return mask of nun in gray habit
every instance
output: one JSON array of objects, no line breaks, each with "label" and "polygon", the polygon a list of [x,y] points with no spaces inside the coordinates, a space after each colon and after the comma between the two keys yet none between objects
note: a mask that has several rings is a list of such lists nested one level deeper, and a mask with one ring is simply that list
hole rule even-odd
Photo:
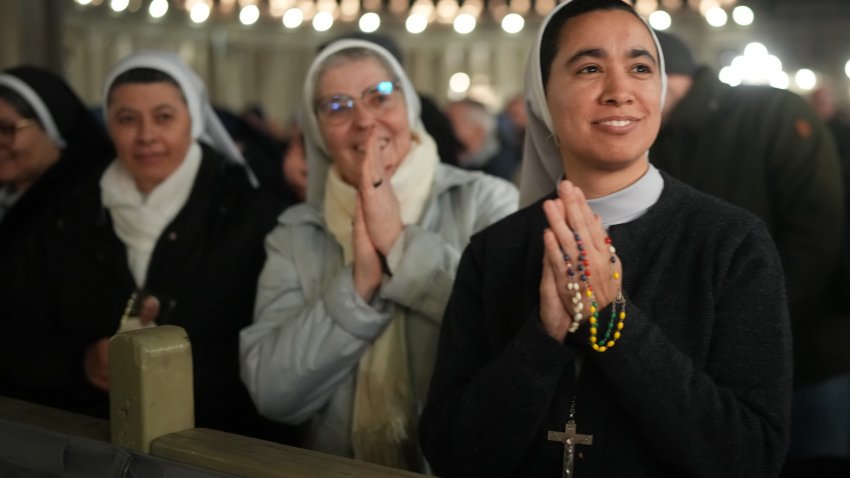
[{"label": "nun in gray habit", "polygon": [[664,87],[663,60],[651,30],[627,3],[617,0],[573,0],[562,3],[543,21],[528,64],[526,95],[529,117],[520,199],[525,208],[473,237],[462,258],[444,319],[428,401],[420,420],[420,443],[438,476],[536,477],[583,476],[777,476],[788,441],[791,379],[789,330],[781,263],[764,225],[756,217],[688,187],[650,165],[647,152],[659,129]]},{"label": "nun in gray habit", "polygon": [[108,75],[103,93],[107,127],[118,157],[79,184],[46,234],[47,254],[34,262],[43,267],[43,296],[35,315],[38,320],[17,321],[11,335],[19,338],[21,355],[35,359],[20,362],[19,383],[21,395],[54,406],[105,418],[108,413],[108,341],[114,334],[134,328],[168,324],[184,327],[192,344],[196,426],[271,438],[265,421],[260,419],[238,375],[238,330],[251,322],[257,279],[264,260],[263,237],[274,226],[278,203],[254,187],[255,182],[238,150],[211,109],[202,80],[173,53],[143,50],[120,61]]}]

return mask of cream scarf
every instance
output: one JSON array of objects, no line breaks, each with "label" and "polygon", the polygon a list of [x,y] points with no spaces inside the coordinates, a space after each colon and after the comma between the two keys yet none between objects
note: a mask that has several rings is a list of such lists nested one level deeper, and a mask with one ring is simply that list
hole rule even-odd
[{"label": "cream scarf", "polygon": [[[405,328],[406,312],[402,307],[396,307],[389,325],[365,352],[359,363],[354,402],[351,437],[355,458],[370,462],[410,470],[416,463],[416,409],[409,372]],[[420,219],[431,189],[439,160],[434,140],[424,130],[415,133],[412,148],[399,166],[391,180],[392,187],[400,203],[402,223],[415,225]],[[342,181],[336,168],[332,167],[327,174],[324,207],[324,216],[329,229],[343,248],[346,264],[353,262],[352,228],[355,212],[356,189]]]},{"label": "cream scarf", "polygon": [[126,249],[129,268],[138,288],[144,287],[151,255],[156,244],[163,231],[183,207],[188,199],[201,162],[201,147],[195,142],[190,146],[185,159],[174,172],[147,195],[142,194],[136,187],[133,177],[120,160],[113,161],[107,168],[100,181],[102,203],[110,212],[115,233],[124,244]]}]

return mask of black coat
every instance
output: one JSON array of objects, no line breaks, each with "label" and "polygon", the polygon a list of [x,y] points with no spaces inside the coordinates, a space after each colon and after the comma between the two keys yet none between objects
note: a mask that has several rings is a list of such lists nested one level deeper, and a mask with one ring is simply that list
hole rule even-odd
[{"label": "black coat", "polygon": [[[0,320],[7,316],[28,312],[35,291],[27,284],[24,276],[32,265],[27,251],[38,238],[40,233],[69,193],[82,177],[96,169],[103,167],[113,155],[110,144],[105,141],[99,145],[92,145],[91,149],[63,150],[57,163],[44,173],[18,200],[7,213],[0,222],[0,304],[4,304],[5,313],[0,314]],[[14,305],[22,305],[25,309],[15,311],[10,308]],[[26,296],[31,296],[27,301],[22,299]]]},{"label": "black coat", "polygon": [[65,201],[65,197],[83,178],[94,170],[103,168],[114,156],[112,144],[106,133],[75,93],[60,76],[38,67],[21,66],[2,71],[28,85],[45,106],[65,144],[57,161],[36,180],[0,220],[0,303],[4,310],[0,315],[0,321],[22,312],[12,310],[12,298],[18,299],[15,303],[24,305],[26,311],[33,299],[21,300],[34,292],[25,287],[23,275],[31,265],[25,251],[37,239],[39,231],[55,211],[56,207]]},{"label": "black coat", "polygon": [[[281,209],[278,201],[251,188],[241,167],[225,160],[204,146],[202,163],[187,203],[160,236],[150,261],[145,289],[160,300],[161,308],[157,323],[184,327],[192,343],[196,413],[196,426],[256,435],[260,420],[239,377],[238,344],[239,329],[251,323],[257,279],[265,258],[263,241]],[[30,317],[19,317],[2,327],[0,392],[95,416],[108,416],[108,396],[88,384],[83,371],[83,353],[91,343],[115,333],[127,302],[136,287],[127,264],[126,249],[113,230],[109,212],[100,204],[99,171],[77,189],[46,231],[31,263],[40,265],[29,274],[31,283],[41,291],[41,299],[31,306]],[[11,371],[6,369],[14,360],[17,366]],[[32,357],[21,363],[19,357]]]},{"label": "black coat", "polygon": [[720,82],[711,70],[703,67],[695,72],[693,85],[665,123],[651,149],[650,160],[660,169],[696,188],[750,211],[765,222],[779,252],[783,264],[794,336],[796,384],[812,383],[850,371],[850,357],[846,343],[850,338],[846,309],[838,297],[845,297],[849,291],[829,291],[840,255],[844,217],[841,169],[834,141],[811,107],[798,95],[774,88],[759,86],[731,87]]}]

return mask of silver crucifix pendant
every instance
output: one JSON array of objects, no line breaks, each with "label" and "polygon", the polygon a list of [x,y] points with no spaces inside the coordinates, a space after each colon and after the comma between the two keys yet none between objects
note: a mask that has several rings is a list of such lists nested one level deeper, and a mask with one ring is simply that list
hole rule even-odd
[{"label": "silver crucifix pendant", "polygon": [[562,443],[564,447],[562,474],[562,478],[574,478],[574,463],[575,445],[592,445],[593,435],[585,435],[577,433],[577,427],[575,421],[571,419],[566,423],[564,432],[548,431],[548,440]]}]

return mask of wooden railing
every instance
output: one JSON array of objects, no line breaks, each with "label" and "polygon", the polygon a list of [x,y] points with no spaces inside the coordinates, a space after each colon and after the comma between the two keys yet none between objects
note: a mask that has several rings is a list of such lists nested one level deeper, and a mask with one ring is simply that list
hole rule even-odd
[{"label": "wooden railing", "polygon": [[418,477],[422,475],[354,460],[214,430],[194,428],[194,415],[192,386],[191,346],[184,329],[174,326],[161,326],[153,328],[123,333],[114,337],[110,346],[110,398],[111,420],[107,421],[6,398],[0,396],[0,428],[3,420],[31,425],[55,432],[111,444],[122,449],[209,470],[217,476],[221,473],[246,477],[269,478]]}]

